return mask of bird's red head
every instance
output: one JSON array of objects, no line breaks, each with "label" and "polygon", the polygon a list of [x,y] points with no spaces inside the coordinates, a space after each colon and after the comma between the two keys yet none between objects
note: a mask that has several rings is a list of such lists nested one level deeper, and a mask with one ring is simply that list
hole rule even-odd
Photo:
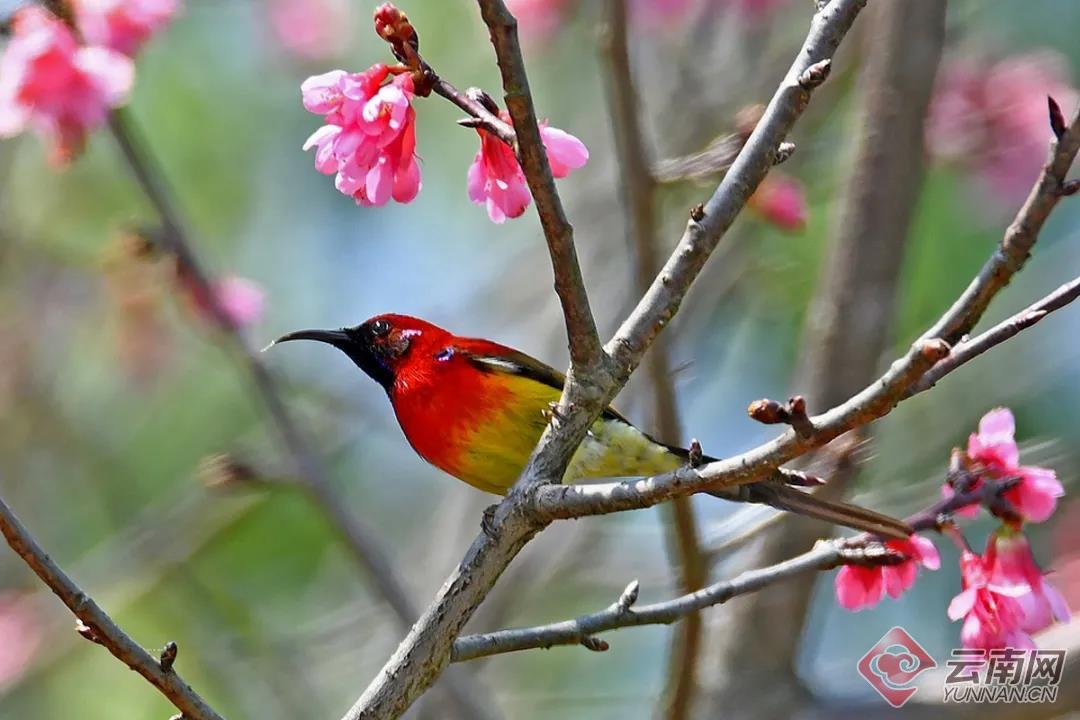
[{"label": "bird's red head", "polygon": [[389,392],[399,371],[412,359],[420,357],[427,353],[438,353],[453,336],[445,330],[418,318],[395,314],[383,314],[374,317],[357,326],[333,330],[303,330],[290,333],[279,338],[275,343],[297,340],[309,340],[327,343],[341,350],[361,369]]}]

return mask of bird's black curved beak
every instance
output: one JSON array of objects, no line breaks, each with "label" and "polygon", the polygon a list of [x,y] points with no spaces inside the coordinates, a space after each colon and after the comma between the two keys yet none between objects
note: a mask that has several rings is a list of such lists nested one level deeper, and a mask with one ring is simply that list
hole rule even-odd
[{"label": "bird's black curved beak", "polygon": [[299,340],[308,340],[326,343],[344,351],[355,343],[344,330],[332,330],[310,329],[296,331],[283,335],[270,344],[267,349],[283,342]]}]

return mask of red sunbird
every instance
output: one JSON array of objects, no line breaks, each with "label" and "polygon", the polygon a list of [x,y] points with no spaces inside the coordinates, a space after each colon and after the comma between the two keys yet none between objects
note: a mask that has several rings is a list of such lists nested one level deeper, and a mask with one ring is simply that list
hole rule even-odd
[{"label": "red sunbird", "polygon": [[[305,330],[289,333],[275,341],[312,340],[337,347],[386,391],[404,435],[418,455],[443,471],[483,491],[504,495],[519,477],[547,422],[564,385],[564,376],[551,367],[519,351],[488,340],[457,336],[419,318],[385,313],[354,327],[333,330]],[[567,483],[599,478],[650,476],[674,470],[688,462],[688,450],[661,443],[633,425],[615,410],[608,407],[594,425],[572,458],[563,479]],[[740,487],[718,489],[710,493],[723,499],[759,503],[836,524],[891,537],[907,537],[911,530],[904,522],[851,504],[824,500],[773,479]]]}]

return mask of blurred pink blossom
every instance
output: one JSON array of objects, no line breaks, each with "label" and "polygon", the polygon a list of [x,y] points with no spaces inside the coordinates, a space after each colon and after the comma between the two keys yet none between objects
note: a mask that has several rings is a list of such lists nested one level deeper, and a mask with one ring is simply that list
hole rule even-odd
[{"label": "blurred pink blossom", "polygon": [[1047,581],[1033,556],[1028,540],[1021,531],[1005,526],[990,536],[984,556],[984,561],[990,574],[990,581],[996,585],[1020,589],[1024,592],[1016,597],[1024,616],[1021,628],[1024,632],[1035,633],[1051,625],[1054,621],[1067,622],[1070,618],[1069,607],[1061,593]]},{"label": "blurred pink blossom", "polygon": [[0,692],[14,685],[24,673],[35,656],[42,642],[42,637],[39,621],[26,598],[13,592],[0,592]]},{"label": "blurred pink blossom", "polygon": [[240,328],[247,327],[256,323],[261,319],[265,305],[265,293],[261,286],[250,280],[239,276],[229,275],[220,279],[215,283],[214,292],[219,306],[233,325]]},{"label": "blurred pink blossom", "polygon": [[846,565],[840,568],[835,578],[834,587],[838,604],[845,609],[856,611],[876,605],[887,594],[894,599],[899,597],[914,584],[919,566],[936,571],[940,565],[939,555],[932,541],[917,535],[913,535],[907,540],[890,540],[885,543],[887,547],[905,555],[908,559],[897,565],[868,567],[853,565]]},{"label": "blurred pink blossom", "polygon": [[132,57],[146,41],[169,22],[177,11],[177,0],[73,0],[77,24],[86,43],[107,47]]},{"label": "blurred pink blossom", "polygon": [[[504,142],[485,130],[477,129],[481,142],[481,146],[468,170],[467,177],[467,189],[470,199],[476,204],[485,206],[490,219],[499,224],[521,215],[531,202],[531,195],[524,174],[513,152]],[[546,150],[552,173],[555,178],[565,177],[573,170],[584,166],[589,157],[588,149],[579,139],[562,130],[541,123],[540,134]],[[509,115],[505,111],[500,114],[504,121],[510,122]]]},{"label": "blurred pink blossom", "polygon": [[1067,61],[1051,50],[1008,57],[995,63],[968,57],[959,57],[944,65],[937,81],[926,125],[927,146],[932,154],[961,164],[975,171],[996,199],[1015,204],[1024,198],[1035,180],[1045,159],[1051,134],[1047,113],[1047,96],[1052,96],[1068,113],[1076,106],[1079,96],[1067,79]]},{"label": "blurred pink blossom", "polygon": [[[980,421],[978,431],[969,437],[967,455],[970,461],[975,464],[975,473],[981,473],[977,488],[983,475],[999,480],[1018,478],[1018,483],[1004,492],[1003,496],[1021,515],[1026,520],[1032,522],[1043,522],[1053,513],[1058,498],[1064,494],[1064,489],[1053,470],[1039,467],[1019,465],[1019,451],[1014,438],[1016,421],[1008,408],[997,408],[987,413]],[[957,512],[962,515],[972,515],[978,506],[969,506]],[[948,484],[943,489],[944,497],[951,497],[954,491]]]},{"label": "blurred pink blossom", "polygon": [[0,137],[11,137],[31,126],[53,142],[53,160],[64,164],[82,149],[87,132],[99,126],[105,121],[108,111],[126,100],[134,79],[134,66],[129,58],[114,50],[98,46],[80,46],[73,32],[60,20],[41,8],[28,6],[16,11],[13,22],[13,34],[0,59]]},{"label": "blurred pink blossom", "polygon": [[316,169],[325,174],[336,174],[335,185],[340,192],[351,196],[361,205],[383,205],[392,198],[398,202],[407,203],[414,199],[421,186],[420,171],[415,150],[415,112],[411,105],[413,94],[412,76],[407,73],[395,75],[388,83],[389,67],[377,63],[363,73],[351,74],[338,70],[307,78],[301,86],[303,104],[308,111],[325,116],[326,124],[314,132],[303,145],[304,150],[316,148]]},{"label": "blurred pink blossom", "polygon": [[570,0],[507,0],[506,5],[517,19],[520,32],[523,38],[529,41],[544,42],[552,38],[560,28],[564,21],[570,4]]},{"label": "blurred pink blossom", "polygon": [[1009,647],[1016,648],[1034,648],[1034,643],[1029,634],[1023,630],[1025,612],[1017,598],[1027,592],[1025,588],[996,583],[991,577],[989,568],[983,558],[967,550],[961,552],[960,565],[963,591],[953,598],[948,607],[948,617],[953,620],[964,619],[960,635],[962,647],[985,649]]},{"label": "blurred pink blossom", "polygon": [[748,201],[748,207],[760,217],[783,230],[800,232],[805,226],[807,215],[807,204],[803,186],[797,179],[775,172],[765,178]]},{"label": "blurred pink blossom", "polygon": [[350,30],[347,22],[348,4],[342,0],[270,0],[269,19],[275,34],[285,49],[302,59],[315,60],[337,56],[344,52],[348,42]]}]

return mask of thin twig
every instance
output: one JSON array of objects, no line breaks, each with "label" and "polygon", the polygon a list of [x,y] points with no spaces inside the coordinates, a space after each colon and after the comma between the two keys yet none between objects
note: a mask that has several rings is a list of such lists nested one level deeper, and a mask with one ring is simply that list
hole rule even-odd
[{"label": "thin twig", "polygon": [[175,656],[175,644],[171,653],[163,653],[160,660],[149,653],[124,632],[49,556],[4,502],[0,498],[0,530],[12,548],[78,619],[82,634],[105,648],[115,657],[144,678],[156,688],[189,720],[223,720],[175,671],[172,667]]},{"label": "thin twig", "polygon": [[[656,233],[655,183],[651,174],[645,136],[641,123],[639,100],[632,73],[628,37],[628,13],[625,0],[607,0],[605,42],[611,118],[620,170],[619,174],[634,262],[634,291],[643,294],[660,268],[661,260]],[[671,636],[666,685],[662,697],[664,718],[679,720],[689,717],[697,684],[697,668],[703,637],[702,617],[697,613],[690,613]],[[667,534],[668,554],[676,562],[678,586],[684,593],[694,592],[706,584],[707,566],[701,550],[697,524],[691,498],[683,497],[671,502]],[[678,441],[682,434],[674,390],[668,350],[664,343],[655,343],[646,361],[655,429],[665,440]]]},{"label": "thin twig", "polygon": [[[109,128],[136,180],[158,215],[163,229],[161,240],[166,250],[172,254],[205,299],[225,342],[235,351],[241,365],[250,376],[259,396],[280,436],[302,487],[344,541],[351,554],[391,609],[402,632],[407,630],[419,615],[393,563],[372,529],[350,511],[334,489],[322,460],[301,431],[284,401],[276,382],[245,335],[232,323],[218,302],[211,277],[199,258],[180,214],[172,200],[174,196],[160,167],[127,110],[119,109],[110,114]],[[465,685],[464,678],[454,676],[447,684],[447,689],[461,715],[470,718],[490,717],[489,705],[484,702],[479,688]]]},{"label": "thin twig", "polygon": [[931,368],[911,390],[909,394],[913,395],[934,387],[940,379],[994,347],[1008,340],[1026,329],[1031,327],[1053,312],[1066,306],[1080,297],[1080,277],[1061,286],[1055,291],[1018,313],[973,338],[964,340],[955,346],[951,354]]},{"label": "thin twig", "polygon": [[585,288],[574,243],[573,229],[566,216],[554,180],[541,136],[517,33],[517,22],[502,0],[478,0],[483,19],[488,28],[502,77],[505,102],[514,125],[520,159],[545,235],[555,275],[555,287],[561,303],[566,324],[571,358],[574,369],[580,375],[600,367],[605,359]]}]

